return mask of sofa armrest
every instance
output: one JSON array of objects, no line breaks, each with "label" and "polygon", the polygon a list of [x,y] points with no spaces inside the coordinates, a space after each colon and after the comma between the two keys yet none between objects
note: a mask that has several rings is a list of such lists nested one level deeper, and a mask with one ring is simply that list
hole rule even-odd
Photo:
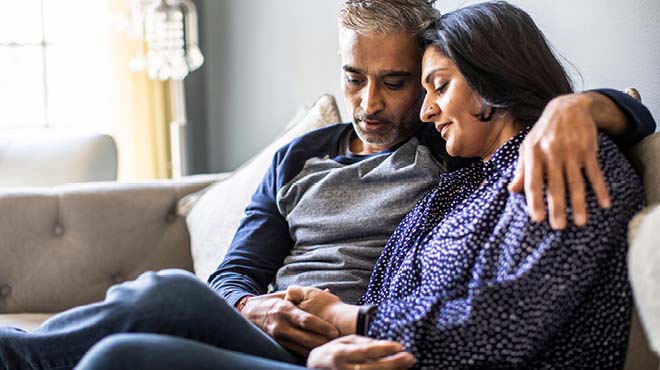
[{"label": "sofa armrest", "polygon": [[173,267],[192,270],[189,237],[184,219],[176,214],[177,201],[184,195],[205,188],[213,178],[194,178],[138,183],[103,182],[65,185],[52,188],[21,188],[0,190],[0,304],[0,313],[33,312],[54,312],[100,300],[111,285],[133,279],[143,271]]},{"label": "sofa armrest", "polygon": [[641,176],[646,197],[646,201],[649,206],[660,202],[660,161],[657,160],[660,155],[660,133],[657,132],[644,139],[633,147],[628,154],[632,163]]}]

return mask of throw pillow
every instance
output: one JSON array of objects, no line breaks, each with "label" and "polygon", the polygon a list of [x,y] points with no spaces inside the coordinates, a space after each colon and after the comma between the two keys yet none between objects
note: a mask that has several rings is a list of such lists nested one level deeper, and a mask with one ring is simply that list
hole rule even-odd
[{"label": "throw pillow", "polygon": [[658,246],[658,237],[660,226],[660,205],[656,204],[648,209],[646,214],[640,222],[638,229],[632,237],[628,257],[629,275],[635,298],[636,306],[652,348],[656,353],[660,353],[660,295],[658,295],[658,283],[660,279],[660,250]]},{"label": "throw pillow", "polygon": [[211,186],[201,195],[188,215],[186,219],[191,240],[191,249],[195,273],[201,279],[206,280],[210,274],[214,271],[225,255],[235,232],[244,214],[245,209],[271,163],[274,153],[280,148],[295,138],[309,131],[342,121],[334,98],[330,95],[322,95],[302,119],[281,135],[278,139],[233,173],[230,177]]},{"label": "throw pillow", "polygon": [[[183,217],[187,217],[190,213],[203,194],[213,187],[213,184],[223,181],[233,175],[232,172],[223,172],[223,173],[208,175],[192,175],[196,177],[203,176],[209,176],[218,177],[212,184],[201,190],[187,195],[180,199],[177,205],[177,214]],[[287,134],[287,132],[297,124],[309,113],[311,108],[303,104],[298,110],[293,117],[287,124],[282,135]],[[267,151],[271,148],[269,147],[265,149],[254,157],[249,160],[234,171],[235,174],[243,168],[250,165],[254,160],[260,156],[263,151]]]}]

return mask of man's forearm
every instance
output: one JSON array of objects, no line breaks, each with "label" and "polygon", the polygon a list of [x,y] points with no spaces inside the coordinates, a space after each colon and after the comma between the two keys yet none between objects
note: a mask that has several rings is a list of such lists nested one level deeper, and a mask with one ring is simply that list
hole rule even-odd
[{"label": "man's forearm", "polygon": [[631,147],[655,131],[656,127],[656,122],[648,109],[639,101],[627,94],[619,90],[604,88],[601,88],[580,94],[586,103],[585,106],[590,107],[589,111],[598,128],[602,130],[611,137],[618,144],[624,147]]}]

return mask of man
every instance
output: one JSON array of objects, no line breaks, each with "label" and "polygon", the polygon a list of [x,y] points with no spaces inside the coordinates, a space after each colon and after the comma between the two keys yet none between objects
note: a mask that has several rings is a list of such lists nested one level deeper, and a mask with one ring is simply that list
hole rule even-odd
[{"label": "man", "polygon": [[[400,220],[435,182],[439,173],[463,164],[446,156],[442,140],[432,126],[421,124],[417,119],[422,96],[420,81],[420,54],[416,35],[439,16],[429,0],[376,1],[348,0],[340,11],[340,51],[342,62],[342,87],[354,123],[335,125],[298,138],[279,151],[247,210],[227,256],[210,280],[211,289],[187,275],[175,272],[146,273],[135,281],[111,287],[104,302],[77,308],[52,318],[32,334],[0,327],[0,363],[9,368],[73,368],[85,351],[104,336],[119,332],[151,332],[185,337],[240,352],[258,349],[259,343],[240,343],[226,334],[232,327],[222,316],[229,316],[217,294],[293,353],[301,355],[339,335],[335,327],[285,300],[284,293],[265,294],[271,282],[277,290],[295,283],[328,288],[348,302],[355,302],[365,290],[378,254]],[[636,142],[653,130],[655,124],[647,110],[634,100],[610,89],[559,98],[551,103],[526,144],[519,175],[511,189],[521,191],[524,184],[533,217],[543,220],[543,176],[548,178],[550,222],[558,229],[566,225],[564,168],[582,169],[604,204],[608,198],[595,162],[597,126],[616,136],[623,142]],[[586,222],[586,215],[578,216],[584,201],[580,196],[581,179],[570,178],[569,186],[576,224]]]}]

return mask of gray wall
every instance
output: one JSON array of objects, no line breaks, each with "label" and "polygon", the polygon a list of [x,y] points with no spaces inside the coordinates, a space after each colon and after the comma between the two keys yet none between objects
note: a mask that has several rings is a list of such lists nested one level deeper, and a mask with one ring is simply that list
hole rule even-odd
[{"label": "gray wall", "polygon": [[[335,16],[342,0],[200,0],[203,39],[202,44],[207,64],[187,86],[194,91],[196,111],[189,105],[191,121],[200,121],[191,127],[193,172],[214,172],[233,169],[249,158],[276,137],[301,104],[312,104],[320,94],[327,92],[336,95],[345,121],[350,118],[344,109],[339,87],[339,64]],[[637,87],[657,121],[660,117],[660,0],[557,0],[551,1],[519,0],[511,2],[525,8],[534,18],[556,49],[581,72],[583,83],[578,79],[575,88],[612,87],[621,89],[630,86]],[[445,12],[477,1],[439,0],[437,7]]]},{"label": "gray wall", "polygon": [[[302,104],[311,105],[319,95],[327,92],[339,97],[339,65],[335,16],[341,1],[279,0],[275,1],[255,0],[205,0],[200,2],[204,9],[202,31],[205,35],[202,45],[206,58],[205,75],[206,124],[205,143],[196,142],[191,146],[207,148],[206,171],[213,172],[232,169],[238,166],[278,136],[288,121]],[[201,167],[194,163],[191,168]]]}]

